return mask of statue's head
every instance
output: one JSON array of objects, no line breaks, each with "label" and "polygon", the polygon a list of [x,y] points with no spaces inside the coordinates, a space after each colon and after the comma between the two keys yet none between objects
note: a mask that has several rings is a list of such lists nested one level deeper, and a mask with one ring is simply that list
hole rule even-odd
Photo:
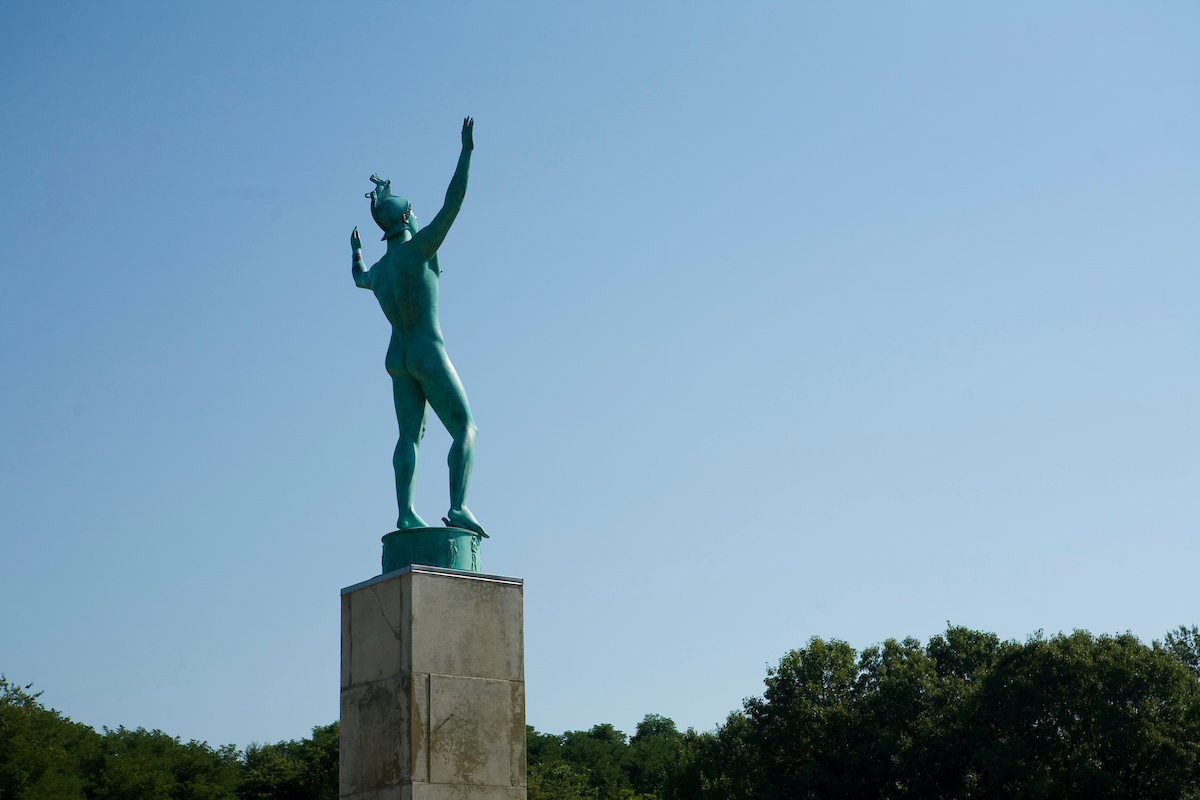
[{"label": "statue's head", "polygon": [[366,195],[371,201],[371,209],[372,217],[384,232],[383,241],[410,229],[411,205],[407,199],[392,195],[390,187],[391,181],[381,179],[375,174],[369,179],[376,184],[376,189]]}]

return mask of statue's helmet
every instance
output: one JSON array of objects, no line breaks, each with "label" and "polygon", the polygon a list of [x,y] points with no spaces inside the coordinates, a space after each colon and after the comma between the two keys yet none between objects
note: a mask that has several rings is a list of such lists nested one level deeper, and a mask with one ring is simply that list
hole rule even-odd
[{"label": "statue's helmet", "polygon": [[384,181],[373,175],[371,179],[378,187],[366,196],[372,198],[372,217],[384,232],[382,239],[386,240],[401,233],[408,228],[407,216],[412,208],[407,199],[392,195],[390,187],[390,180]]}]

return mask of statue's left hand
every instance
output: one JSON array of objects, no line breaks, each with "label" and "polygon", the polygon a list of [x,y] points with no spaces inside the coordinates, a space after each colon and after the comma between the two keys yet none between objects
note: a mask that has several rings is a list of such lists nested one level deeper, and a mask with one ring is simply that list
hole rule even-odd
[{"label": "statue's left hand", "polygon": [[464,118],[462,132],[462,144],[464,150],[473,150],[473,130],[474,120],[470,117]]},{"label": "statue's left hand", "polygon": [[361,240],[356,226],[351,235],[351,246],[353,251],[361,251]]}]

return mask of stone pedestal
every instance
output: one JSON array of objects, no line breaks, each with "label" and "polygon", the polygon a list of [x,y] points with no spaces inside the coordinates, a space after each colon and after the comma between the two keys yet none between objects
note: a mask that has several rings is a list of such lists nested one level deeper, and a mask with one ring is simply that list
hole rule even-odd
[{"label": "stone pedestal", "polygon": [[415,564],[342,590],[340,798],[355,800],[526,800],[526,771],[523,654],[523,591],[522,580]]}]

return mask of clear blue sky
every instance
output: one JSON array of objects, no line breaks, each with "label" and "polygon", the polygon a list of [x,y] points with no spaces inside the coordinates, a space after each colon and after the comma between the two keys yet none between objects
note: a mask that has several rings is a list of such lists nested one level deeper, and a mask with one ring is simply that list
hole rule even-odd
[{"label": "clear blue sky", "polygon": [[[485,570],[525,578],[528,722],[551,732],[610,722],[627,731],[650,711],[708,730],[760,689],[765,665],[815,636],[844,638],[858,647],[907,634],[927,639],[949,621],[1019,639],[1036,630],[1131,631],[1146,640],[1200,618],[1200,8],[1194,4],[438,4],[45,4],[6,2],[0,17],[0,671],[45,690],[44,700],[89,725],[141,725],[220,744],[298,737],[338,716],[339,589],[379,572],[379,538],[395,520],[390,459],[396,431],[383,359],[389,331],[373,297],[350,281],[348,232],[360,225],[369,262],[384,252],[363,195],[377,170],[428,219],[440,204],[455,163],[461,117],[475,115],[477,143],[466,204],[442,251],[442,325],[481,428],[471,505],[492,534],[483,551]],[[419,511],[436,519],[446,508],[445,432],[431,423],[420,474]]]}]

